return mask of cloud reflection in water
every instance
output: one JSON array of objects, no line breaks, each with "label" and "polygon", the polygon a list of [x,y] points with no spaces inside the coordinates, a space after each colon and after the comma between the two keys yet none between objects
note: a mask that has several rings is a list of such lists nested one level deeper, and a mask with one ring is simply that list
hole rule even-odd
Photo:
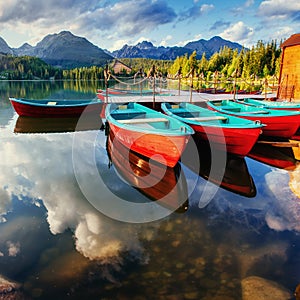
[{"label": "cloud reflection in water", "polygon": [[[1,170],[0,179],[0,213],[3,221],[5,221],[5,216],[12,208],[12,200],[13,196],[23,201],[29,201],[37,205],[42,201],[47,211],[47,219],[51,233],[55,235],[70,229],[74,232],[76,249],[86,257],[90,259],[95,259],[105,262],[112,258],[118,257],[122,251],[129,251],[134,253],[139,260],[143,260],[143,250],[138,237],[140,229],[143,225],[131,225],[114,221],[100,214],[83,196],[77,184],[74,174],[72,160],[72,145],[73,133],[65,133],[63,134],[44,134],[7,136],[1,140],[0,153],[1,160],[0,165]],[[108,160],[104,149],[100,167],[107,169]],[[115,188],[124,188],[124,184],[120,180],[121,187],[114,184]],[[148,224],[147,228],[155,228],[155,224]],[[88,177],[88,170],[84,171]],[[134,189],[133,193],[139,194]]]}]

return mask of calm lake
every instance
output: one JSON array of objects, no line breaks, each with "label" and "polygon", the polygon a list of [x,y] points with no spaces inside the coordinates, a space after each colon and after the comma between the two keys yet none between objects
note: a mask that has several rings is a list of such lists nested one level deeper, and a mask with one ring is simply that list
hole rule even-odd
[{"label": "calm lake", "polygon": [[[8,97],[47,98],[95,98],[97,88],[102,88],[103,84],[90,82],[0,81],[0,277],[15,283],[15,288],[1,291],[2,295],[16,294],[16,299],[196,299],[234,300],[244,299],[243,289],[253,289],[260,284],[271,292],[270,285],[289,292],[291,298],[300,279],[300,168],[291,148],[282,148],[260,145],[245,159],[229,156],[224,153],[211,153],[198,141],[190,140],[181,162],[173,169],[166,169],[132,154],[128,165],[123,161],[124,157],[122,145],[109,146],[112,141],[101,128],[101,120],[83,120],[83,126],[76,127],[74,120],[58,120],[54,122],[19,118],[11,106]],[[144,180],[141,188],[133,188],[134,182],[140,186],[139,179]]]}]

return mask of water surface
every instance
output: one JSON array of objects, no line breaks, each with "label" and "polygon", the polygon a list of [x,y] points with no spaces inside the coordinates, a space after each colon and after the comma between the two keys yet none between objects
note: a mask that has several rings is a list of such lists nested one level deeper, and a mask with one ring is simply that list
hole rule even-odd
[{"label": "water surface", "polygon": [[[51,130],[51,125],[31,123],[31,129],[21,121],[10,106],[8,95],[29,97],[50,98],[69,96],[79,98],[94,97],[95,85],[45,82],[0,82],[1,91],[0,112],[0,275],[20,284],[20,292],[27,299],[135,299],[242,299],[242,281],[252,275],[278,283],[292,294],[299,281],[300,242],[299,171],[298,162],[289,150],[277,154],[278,149],[256,149],[256,155],[242,159],[228,156],[222,186],[217,170],[213,178],[210,173],[210,161],[203,152],[200,157],[188,156],[178,168],[182,174],[180,186],[168,200],[180,200],[184,208],[173,212],[172,208],[160,205],[166,216],[151,222],[126,223],[115,220],[98,211],[87,197],[80,180],[84,180],[85,187],[100,204],[110,200],[106,188],[130,203],[150,203],[155,210],[158,206],[154,200],[158,191],[135,189],[125,182],[116,160],[107,154],[107,137],[104,131],[88,126],[80,131],[74,131],[69,122],[66,130]],[[97,172],[103,182],[98,184],[88,156],[88,149],[94,149]],[[264,151],[276,158],[272,165],[261,162],[264,156]],[[167,182],[176,184],[176,170],[168,170]],[[200,160],[201,170],[194,167],[193,160]],[[80,161],[74,162],[74,146]],[[145,166],[140,157],[132,158]],[[158,190],[163,191],[165,185],[160,185]],[[136,174],[145,168],[133,170]]]}]

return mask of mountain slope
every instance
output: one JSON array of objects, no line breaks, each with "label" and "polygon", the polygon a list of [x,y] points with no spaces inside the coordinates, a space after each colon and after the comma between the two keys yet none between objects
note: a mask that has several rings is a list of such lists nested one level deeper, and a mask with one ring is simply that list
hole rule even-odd
[{"label": "mountain slope", "polygon": [[0,53],[7,54],[13,54],[13,50],[9,47],[4,39],[0,37]]},{"label": "mountain slope", "polygon": [[226,40],[225,40],[218,36],[214,36],[209,40],[200,39],[199,41],[195,41],[187,43],[184,47],[192,50],[196,50],[198,55],[201,53],[205,52],[208,58],[223,47],[226,46],[233,49],[238,49],[239,51],[244,47],[239,44]]},{"label": "mountain slope", "polygon": [[125,45],[119,50],[114,51],[111,53],[96,46],[84,38],[76,36],[67,31],[63,31],[57,34],[50,34],[45,37],[34,47],[26,43],[19,48],[11,49],[4,40],[0,36],[0,53],[9,54],[13,54],[19,56],[29,56],[38,57],[50,65],[60,67],[64,69],[69,69],[77,67],[90,66],[102,66],[111,61],[114,57],[119,58],[146,58],[168,60],[174,60],[177,56],[190,55],[195,49],[199,60],[204,52],[208,58],[223,47],[228,46],[229,48],[241,50],[243,48],[240,44],[231,42],[223,39],[217,36],[207,40],[202,39],[188,43],[183,47],[171,47],[155,46],[150,42],[144,41],[134,46]]},{"label": "mountain slope", "polygon": [[33,54],[38,57],[42,59],[46,62],[54,66],[58,66],[64,68],[71,68],[85,66],[100,65],[104,65],[108,61],[112,59],[112,57],[103,51],[103,50],[89,42],[88,40],[84,38],[78,37],[67,31],[63,31],[58,34],[54,34],[46,36],[42,41],[38,43],[34,49]]}]

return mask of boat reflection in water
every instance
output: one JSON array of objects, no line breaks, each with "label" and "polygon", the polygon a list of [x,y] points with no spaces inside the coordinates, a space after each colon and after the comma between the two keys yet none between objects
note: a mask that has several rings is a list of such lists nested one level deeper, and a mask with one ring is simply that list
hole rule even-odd
[{"label": "boat reflection in water", "polygon": [[[194,140],[198,150],[199,158],[199,167],[195,166],[194,160],[193,156],[189,154],[190,149],[187,147],[184,157],[185,165],[200,176],[207,180],[224,189],[243,196],[251,198],[256,196],[256,187],[250,173],[245,159],[241,157],[227,153],[225,153],[215,149],[211,149],[211,145],[194,135]],[[219,157],[224,157],[224,162],[220,159],[218,171],[214,171],[213,168],[218,168],[218,161]],[[217,163],[213,161],[217,159]]]},{"label": "boat reflection in water", "polygon": [[71,132],[77,131],[96,130],[101,129],[103,126],[102,120],[99,113],[91,113],[87,114],[84,114],[80,117],[56,118],[38,118],[22,116],[19,116],[15,124],[14,133],[48,133]]},{"label": "boat reflection in water", "polygon": [[114,134],[110,131],[107,138],[107,152],[110,160],[116,170],[126,182],[128,184],[134,187],[148,198],[155,201],[164,207],[173,211],[182,213],[188,210],[188,190],[185,176],[178,162],[175,167],[171,168],[149,159],[124,147],[118,140],[114,138]]},{"label": "boat reflection in water", "polygon": [[299,147],[292,147],[293,145],[296,146],[298,145],[294,142],[287,142],[265,141],[259,141],[252,149],[248,156],[251,158],[268,165],[282,169],[289,170],[295,170],[299,162],[299,158],[297,154],[295,157],[296,151],[299,151]]}]

